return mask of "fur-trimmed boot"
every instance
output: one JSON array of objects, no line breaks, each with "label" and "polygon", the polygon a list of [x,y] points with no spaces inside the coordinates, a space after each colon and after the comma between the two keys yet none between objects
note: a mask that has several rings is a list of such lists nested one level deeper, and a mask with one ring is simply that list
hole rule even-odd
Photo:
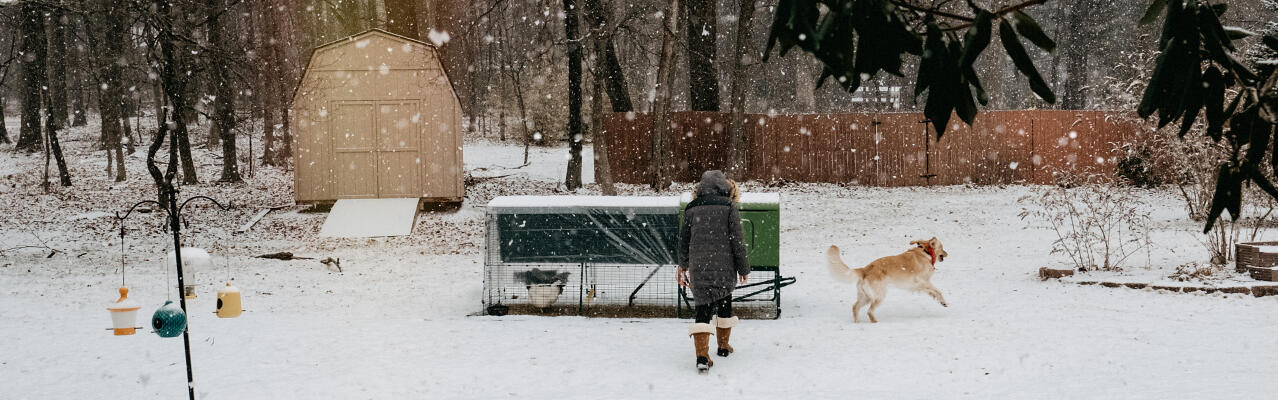
[{"label": "fur-trimmed boot", "polygon": [[714,364],[709,358],[709,336],[713,334],[714,329],[711,324],[703,323],[693,323],[689,329],[689,335],[693,338],[696,352],[696,364],[698,371],[704,373]]},{"label": "fur-trimmed boot", "polygon": [[738,324],[739,318],[734,316],[729,318],[715,318],[714,322],[716,327],[716,332],[718,348],[717,355],[721,357],[726,357],[734,351],[732,347],[729,343],[732,328]]}]

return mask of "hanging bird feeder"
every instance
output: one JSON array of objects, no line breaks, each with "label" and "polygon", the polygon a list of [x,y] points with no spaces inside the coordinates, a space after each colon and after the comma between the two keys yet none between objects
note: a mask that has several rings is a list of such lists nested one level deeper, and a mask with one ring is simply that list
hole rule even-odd
[{"label": "hanging bird feeder", "polygon": [[186,327],[187,318],[185,312],[176,304],[171,300],[166,300],[165,304],[156,310],[152,318],[152,325],[156,334],[162,337],[175,337],[182,334]]},{"label": "hanging bird feeder", "polygon": [[122,286],[119,289],[120,297],[108,307],[113,323],[113,334],[118,336],[121,335],[131,335],[135,333],[136,329],[136,318],[137,312],[140,308],[140,305],[128,297],[129,290],[125,285],[125,250],[124,245],[125,229],[122,220],[120,226],[120,237],[121,245],[120,249],[121,275]]},{"label": "hanging bird feeder", "polygon": [[[231,284],[231,272],[229,256],[223,254],[225,264],[227,273],[227,281],[226,286],[217,292],[217,302],[216,313],[219,318],[234,318],[240,316],[243,310],[240,290]],[[224,254],[226,249],[222,248]]]},{"label": "hanging bird feeder", "polygon": [[228,282],[226,286],[218,291],[217,296],[217,309],[216,313],[219,318],[234,318],[240,316],[242,312],[241,294],[238,288],[234,287]]},{"label": "hanging bird feeder", "polygon": [[[181,251],[182,255],[182,264],[186,267],[185,271],[187,282],[194,282],[195,275],[212,271],[213,266],[211,257],[208,252],[200,248],[186,247],[182,247]],[[186,299],[195,299],[197,296],[194,283],[183,285],[182,295]],[[175,256],[173,252],[169,252],[166,259],[168,264],[165,268],[170,268],[176,264]]]},{"label": "hanging bird feeder", "polygon": [[120,297],[107,308],[111,314],[114,335],[131,335],[135,333],[136,327],[136,316],[140,306],[134,301],[128,298],[129,289],[126,287],[119,287]]}]

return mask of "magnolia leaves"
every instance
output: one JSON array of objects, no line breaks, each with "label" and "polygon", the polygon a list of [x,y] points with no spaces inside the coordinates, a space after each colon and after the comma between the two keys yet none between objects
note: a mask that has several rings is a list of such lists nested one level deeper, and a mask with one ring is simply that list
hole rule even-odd
[{"label": "magnolia leaves", "polygon": [[796,46],[810,53],[823,62],[824,67],[818,82],[818,87],[833,76],[846,91],[853,92],[858,89],[862,81],[882,71],[901,77],[902,54],[920,55],[922,40],[909,29],[900,15],[891,11],[895,8],[887,0],[846,0],[830,1],[808,0],[781,0],[778,5],[764,54],[764,62],[771,56],[773,46],[778,45],[781,57]]},{"label": "magnolia leaves", "polygon": [[[765,62],[776,45],[781,56],[796,46],[812,54],[824,65],[817,87],[833,76],[847,92],[855,92],[863,82],[881,71],[903,77],[902,58],[908,54],[920,57],[914,92],[915,97],[927,92],[924,114],[932,122],[939,138],[947,129],[951,115],[956,115],[967,124],[973,124],[977,111],[977,104],[986,105],[989,99],[973,66],[991,42],[997,21],[999,40],[1019,71],[1029,78],[1031,89],[1041,98],[1050,103],[1055,103],[1055,94],[1037,70],[1021,39],[1051,53],[1057,46],[1033,18],[1017,9],[1008,9],[992,12],[968,3],[974,15],[970,18],[944,13],[905,1],[871,0],[779,0],[765,53]],[[957,19],[966,25],[950,25],[937,21],[938,17]]]},{"label": "magnolia leaves", "polygon": [[[1152,23],[1161,15],[1166,14],[1159,42],[1161,53],[1137,111],[1142,118],[1158,113],[1160,128],[1179,120],[1179,135],[1182,139],[1194,126],[1201,111],[1206,117],[1206,135],[1216,141],[1226,139],[1232,150],[1231,158],[1220,167],[1204,233],[1209,231],[1225,210],[1234,219],[1240,218],[1243,183],[1253,183],[1274,198],[1278,198],[1278,192],[1261,168],[1267,155],[1271,169],[1278,174],[1278,147],[1273,146],[1275,116],[1266,114],[1264,102],[1258,94],[1265,79],[1239,60],[1234,41],[1254,34],[1243,29],[1223,26],[1219,17],[1228,10],[1225,4],[1212,5],[1204,1],[1154,0],[1140,20],[1142,24]],[[1278,38],[1268,36],[1261,42],[1278,51]],[[1227,90],[1236,92],[1229,105],[1225,106]]]}]

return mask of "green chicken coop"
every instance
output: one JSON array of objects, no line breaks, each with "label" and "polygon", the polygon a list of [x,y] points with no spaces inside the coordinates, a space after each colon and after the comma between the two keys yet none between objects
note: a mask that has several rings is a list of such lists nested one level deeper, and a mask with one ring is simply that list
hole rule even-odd
[{"label": "green chicken coop", "polygon": [[[675,283],[676,249],[682,211],[692,196],[686,194],[682,197],[586,196],[509,196],[494,198],[486,207],[485,259],[483,305],[486,314],[580,315],[604,317],[689,317],[692,297]],[[740,205],[746,244],[754,273],[734,294],[734,309],[743,317],[776,318],[780,316],[780,289],[795,280],[780,276],[780,197],[776,194],[742,194]]]}]

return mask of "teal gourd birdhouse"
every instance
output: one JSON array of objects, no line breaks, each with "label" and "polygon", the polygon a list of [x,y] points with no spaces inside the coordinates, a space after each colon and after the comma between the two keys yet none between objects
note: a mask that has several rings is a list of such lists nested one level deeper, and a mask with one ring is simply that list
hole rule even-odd
[{"label": "teal gourd birdhouse", "polygon": [[181,335],[186,328],[187,318],[186,313],[176,304],[170,299],[153,313],[152,326],[158,336],[165,337],[175,337]]}]

